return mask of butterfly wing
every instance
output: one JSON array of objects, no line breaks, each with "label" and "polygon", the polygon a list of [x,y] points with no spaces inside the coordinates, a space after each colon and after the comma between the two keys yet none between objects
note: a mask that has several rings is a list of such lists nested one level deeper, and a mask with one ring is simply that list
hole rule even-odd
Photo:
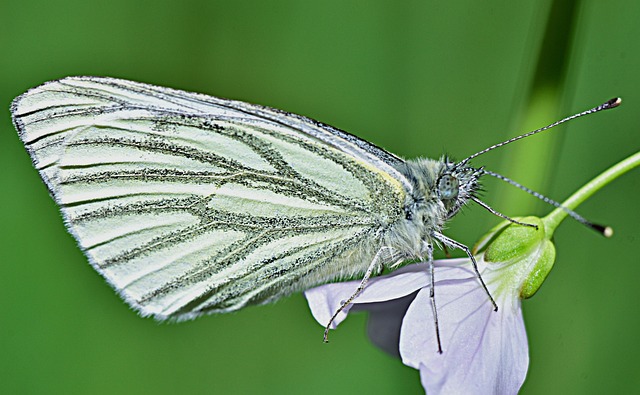
[{"label": "butterfly wing", "polygon": [[93,265],[136,311],[159,318],[188,319],[207,312],[233,311],[248,304],[268,302],[290,292],[365,270],[382,241],[384,232],[403,217],[402,207],[410,185],[394,168],[402,160],[354,136],[310,119],[260,106],[122,80],[91,77],[71,77],[34,88],[16,99],[12,106],[13,121],[35,165],[60,208],[68,228]]}]

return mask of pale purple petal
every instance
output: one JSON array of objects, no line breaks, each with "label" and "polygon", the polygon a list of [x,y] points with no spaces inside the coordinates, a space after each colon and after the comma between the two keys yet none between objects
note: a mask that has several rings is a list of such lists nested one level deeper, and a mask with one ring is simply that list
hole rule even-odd
[{"label": "pale purple petal", "polygon": [[[351,305],[346,307],[336,318],[331,327],[333,329],[346,318],[349,311],[356,304],[383,302],[404,297],[427,285],[429,281],[428,273],[419,265],[410,265],[387,275],[370,279],[366,287]],[[305,295],[314,318],[322,325],[326,325],[344,301],[348,299],[355,291],[359,285],[360,281],[345,282],[328,284],[305,291]]]},{"label": "pale purple petal", "polygon": [[[415,264],[406,266],[388,275],[371,279],[364,291],[337,317],[332,328],[346,318],[348,311],[370,311],[368,331],[373,343],[393,355],[401,355],[404,363],[420,370],[423,385],[429,394],[442,393],[517,393],[525,378],[528,365],[528,347],[519,298],[515,293],[493,290],[502,283],[498,270],[488,270],[481,258],[477,264],[501,309],[494,311],[468,259],[436,261],[436,294],[443,354],[438,353],[430,295],[430,282],[428,264]],[[344,300],[348,299],[359,285],[359,280],[350,282],[330,284],[315,288],[305,293],[314,317],[324,326]]]},{"label": "pale purple petal", "polygon": [[[304,292],[306,298],[313,316],[317,322],[324,326],[328,323],[330,319],[340,306],[342,300],[347,300],[358,286],[358,282],[354,281],[349,282],[335,283],[325,285],[310,289]],[[350,305],[345,307],[341,313],[336,317],[331,327],[333,329],[347,317],[349,310],[353,307]]]},{"label": "pale purple petal", "polygon": [[400,352],[404,363],[420,370],[423,385],[428,394],[469,393],[497,393],[504,394],[517,393],[525,378],[528,365],[528,347],[519,298],[507,294],[498,301],[500,311],[494,312],[486,294],[474,277],[459,281],[446,281],[435,286],[443,354],[438,354],[429,290],[425,289],[420,291],[407,311],[401,331]]},{"label": "pale purple petal", "polygon": [[[331,327],[333,329],[346,318],[353,305],[382,302],[401,298],[430,285],[428,264],[418,263],[405,266],[388,275],[371,278],[364,290],[356,299],[352,305],[346,307],[336,318]],[[359,285],[360,281],[343,282],[327,284],[305,291],[305,295],[314,318],[322,325],[326,325],[342,303],[350,297]],[[455,279],[461,276],[474,276],[473,272],[468,266],[468,259],[453,259],[433,261],[436,268],[436,277],[439,282],[449,279]]]}]

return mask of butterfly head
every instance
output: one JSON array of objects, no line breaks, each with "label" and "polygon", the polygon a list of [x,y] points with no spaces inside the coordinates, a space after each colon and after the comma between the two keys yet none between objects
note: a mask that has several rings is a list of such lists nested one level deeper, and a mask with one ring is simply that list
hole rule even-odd
[{"label": "butterfly head", "polygon": [[456,163],[451,161],[445,157],[443,166],[436,183],[436,193],[444,205],[447,211],[447,218],[451,218],[460,210],[479,188],[479,178],[483,173],[481,168],[468,167],[465,162]]}]

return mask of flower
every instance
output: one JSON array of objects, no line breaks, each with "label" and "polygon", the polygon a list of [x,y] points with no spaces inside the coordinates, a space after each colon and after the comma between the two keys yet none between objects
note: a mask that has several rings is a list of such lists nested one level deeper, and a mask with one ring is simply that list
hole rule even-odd
[{"label": "flower", "polygon": [[[544,227],[538,218],[528,217],[523,222],[538,224],[540,230],[516,225],[501,225],[490,232],[479,247],[487,249],[477,257],[478,268],[499,309],[495,312],[487,295],[481,286],[468,258],[435,261],[435,297],[443,353],[439,354],[430,296],[430,281],[428,263],[419,263],[406,266],[387,275],[371,279],[361,294],[335,318],[332,329],[344,320],[350,311],[366,311],[370,312],[368,332],[372,342],[390,354],[400,356],[404,364],[420,370],[421,381],[428,394],[498,393],[502,394],[517,393],[525,379],[529,363],[527,338],[521,308],[521,300],[534,294],[551,268],[555,255],[553,246],[544,234]],[[313,317],[324,326],[344,300],[348,299],[357,287],[359,281],[323,285],[305,292]]]},{"label": "flower", "polygon": [[[473,251],[481,251],[476,258],[480,273],[499,308],[495,313],[488,297],[480,285],[469,259],[435,260],[435,296],[443,353],[439,354],[430,296],[430,282],[428,265],[424,263],[407,266],[388,275],[372,279],[354,301],[338,314],[332,324],[332,330],[345,319],[350,311],[366,310],[370,312],[368,331],[373,342],[387,352],[400,356],[405,364],[420,370],[422,384],[429,394],[444,393],[517,393],[525,378],[528,367],[528,347],[520,301],[534,295],[547,277],[555,261],[555,248],[551,241],[555,229],[569,215],[582,224],[610,238],[612,230],[608,227],[592,223],[572,211],[582,202],[613,180],[640,165],[640,153],[636,153],[605,171],[577,191],[562,204],[543,198],[557,208],[544,218],[531,217],[514,219],[537,226],[535,228],[503,222],[482,238]],[[305,292],[313,315],[320,324],[326,325],[345,300],[349,300],[360,281],[324,285]]]}]

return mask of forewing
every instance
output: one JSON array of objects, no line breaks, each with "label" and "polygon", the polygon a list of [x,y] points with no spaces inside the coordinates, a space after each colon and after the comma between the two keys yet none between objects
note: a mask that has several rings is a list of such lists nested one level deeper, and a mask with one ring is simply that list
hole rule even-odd
[{"label": "forewing", "polygon": [[73,77],[41,85],[16,99],[12,106],[13,119],[21,137],[50,192],[60,206],[68,228],[95,267],[133,307],[144,315],[185,320],[203,313],[235,310],[247,304],[265,302],[287,293],[337,277],[353,274],[370,263],[362,261],[390,226],[400,219],[408,182],[394,170],[395,157],[362,140],[306,118],[250,104],[115,79],[88,77]]}]

